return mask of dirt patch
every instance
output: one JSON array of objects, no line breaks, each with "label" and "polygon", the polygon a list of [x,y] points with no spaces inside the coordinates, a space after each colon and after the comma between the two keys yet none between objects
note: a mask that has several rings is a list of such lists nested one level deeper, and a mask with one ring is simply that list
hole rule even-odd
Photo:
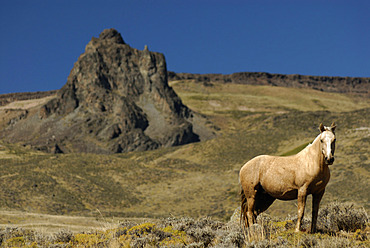
[{"label": "dirt patch", "polygon": [[56,97],[54,96],[50,96],[42,98],[38,99],[24,100],[17,100],[6,105],[2,106],[0,106],[0,110],[15,110],[15,109],[19,110],[19,109],[23,110],[27,110],[41,105],[45,103],[54,98]]}]

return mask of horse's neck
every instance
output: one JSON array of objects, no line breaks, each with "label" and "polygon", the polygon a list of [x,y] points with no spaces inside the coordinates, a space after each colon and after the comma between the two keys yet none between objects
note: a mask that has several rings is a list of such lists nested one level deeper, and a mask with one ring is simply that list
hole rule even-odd
[{"label": "horse's neck", "polygon": [[304,149],[304,153],[302,155],[308,157],[306,158],[307,160],[305,161],[310,161],[310,166],[317,166],[321,168],[324,166],[324,158],[320,148],[320,135],[318,135],[312,143]]}]

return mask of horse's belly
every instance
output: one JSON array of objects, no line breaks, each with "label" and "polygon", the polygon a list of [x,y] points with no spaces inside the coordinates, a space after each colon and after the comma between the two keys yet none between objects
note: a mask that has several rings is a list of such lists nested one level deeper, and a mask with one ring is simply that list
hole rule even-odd
[{"label": "horse's belly", "polygon": [[281,189],[277,188],[275,189],[265,189],[266,192],[273,197],[280,200],[292,200],[297,199],[298,194],[298,190],[296,189]]},{"label": "horse's belly", "polygon": [[297,199],[298,192],[298,188],[294,180],[295,179],[295,175],[293,171],[282,168],[274,167],[267,171],[261,178],[261,184],[265,191],[269,194],[275,198],[283,200],[288,200]]},{"label": "horse's belly", "polygon": [[292,200],[297,199],[298,194],[298,190],[294,189],[293,190],[287,191],[280,195],[276,197],[277,199],[284,200]]}]

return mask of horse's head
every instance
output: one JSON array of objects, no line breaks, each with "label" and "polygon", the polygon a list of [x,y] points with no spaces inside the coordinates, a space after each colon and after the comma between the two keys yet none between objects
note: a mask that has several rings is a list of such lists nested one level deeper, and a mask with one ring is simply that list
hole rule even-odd
[{"label": "horse's head", "polygon": [[335,123],[333,122],[329,128],[325,126],[321,123],[319,127],[320,131],[321,131],[320,138],[321,146],[321,150],[324,156],[324,162],[329,165],[333,164],[334,160],[334,156],[335,148],[336,137],[334,132],[336,127]]}]

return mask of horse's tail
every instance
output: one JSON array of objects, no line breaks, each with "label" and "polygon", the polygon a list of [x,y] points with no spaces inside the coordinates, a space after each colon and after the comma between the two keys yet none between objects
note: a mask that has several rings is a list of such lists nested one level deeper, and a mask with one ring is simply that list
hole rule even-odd
[{"label": "horse's tail", "polygon": [[240,217],[240,222],[243,228],[249,227],[248,226],[247,212],[248,208],[247,199],[244,192],[243,188],[241,186],[240,195],[241,200]]}]

